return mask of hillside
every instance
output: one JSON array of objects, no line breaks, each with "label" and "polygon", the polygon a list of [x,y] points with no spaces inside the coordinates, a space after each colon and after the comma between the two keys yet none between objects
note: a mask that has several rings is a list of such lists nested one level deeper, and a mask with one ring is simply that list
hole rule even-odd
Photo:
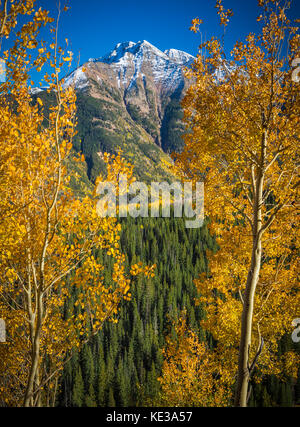
[{"label": "hillside", "polygon": [[[181,123],[182,113],[180,102],[189,83],[184,74],[185,67],[189,66],[194,60],[192,56],[179,50],[171,49],[163,52],[146,41],[120,43],[108,54],[98,59],[91,59],[66,77],[64,83],[65,87],[74,86],[77,94],[78,120],[78,134],[74,143],[75,150],[83,152],[86,158],[88,175],[92,182],[103,168],[102,156],[104,152],[115,152],[121,147],[124,157],[135,165],[135,173],[137,177],[147,181],[158,179],[166,179],[170,176],[162,164],[162,160],[170,160],[169,156],[171,152],[181,150],[182,144],[183,123]],[[45,93],[40,92],[39,96],[47,97]]]}]

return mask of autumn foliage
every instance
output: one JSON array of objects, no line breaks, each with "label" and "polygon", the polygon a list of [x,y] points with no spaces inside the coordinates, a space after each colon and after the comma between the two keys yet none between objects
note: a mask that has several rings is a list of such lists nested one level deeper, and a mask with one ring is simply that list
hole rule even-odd
[{"label": "autumn foliage", "polygon": [[[209,346],[188,328],[185,311],[175,324],[174,334],[167,337],[160,383],[161,391],[155,404],[169,406],[247,406],[253,381],[260,382],[267,375],[296,377],[300,366],[300,356],[292,351],[279,355],[280,340],[292,331],[292,321],[299,316],[299,239],[298,224],[300,91],[299,80],[294,78],[293,60],[300,57],[300,37],[298,27],[287,18],[287,4],[278,0],[259,0],[261,30],[259,34],[249,34],[245,41],[237,41],[228,60],[224,46],[224,35],[201,44],[197,58],[187,73],[192,82],[182,103],[186,129],[184,150],[175,156],[174,171],[182,180],[205,181],[205,205],[211,236],[215,236],[220,250],[211,255],[209,271],[194,280],[200,296],[198,302],[206,310],[201,326],[214,345]],[[133,167],[118,154],[103,154],[107,174],[97,178],[93,191],[86,189],[80,197],[71,186],[69,161],[83,165],[84,157],[73,153],[73,141],[76,131],[76,94],[72,86],[66,86],[60,76],[72,63],[72,53],[58,44],[59,12],[56,22],[33,0],[0,0],[0,54],[6,65],[6,80],[0,87],[0,316],[6,321],[7,342],[0,345],[0,406],[55,406],[60,373],[74,350],[79,349],[101,330],[105,321],[117,322],[120,303],[131,299],[131,281],[140,274],[152,279],[156,265],[145,266],[139,261],[126,270],[126,257],[120,246],[121,226],[117,218],[101,218],[97,209],[97,186],[103,180],[115,183],[118,189],[120,175],[127,175],[128,185],[134,181]],[[32,70],[41,72],[56,102],[47,109],[39,97],[34,97],[29,77]],[[217,0],[216,7],[224,33],[234,12],[225,9],[221,0]],[[191,30],[196,33],[200,30],[203,20],[193,19]],[[50,42],[42,40],[41,31],[49,29]],[[111,274],[108,279],[104,259],[109,263]],[[72,295],[74,306],[68,307]]]},{"label": "autumn foliage", "polygon": [[[183,152],[175,157],[178,174],[196,181],[205,180],[205,213],[210,219],[210,231],[216,236],[220,249],[211,259],[209,275],[204,275],[195,281],[201,295],[200,302],[205,305],[207,317],[201,324],[213,337],[216,343],[215,353],[224,360],[235,362],[228,365],[228,373],[236,387],[236,406],[246,406],[250,390],[249,383],[254,377],[258,382],[267,374],[281,376],[284,372],[296,378],[299,365],[299,355],[291,352],[278,357],[278,346],[281,338],[292,331],[292,321],[299,316],[299,265],[298,194],[300,91],[299,83],[292,78],[292,61],[300,55],[300,39],[298,28],[288,20],[286,6],[280,1],[259,1],[262,13],[258,19],[262,24],[261,33],[249,35],[244,42],[238,40],[232,51],[232,60],[227,59],[222,41],[215,37],[202,44],[195,62],[187,73],[193,83],[183,102],[186,126],[185,145]],[[233,12],[224,10],[222,2],[218,0],[217,7],[222,26],[226,25]],[[193,21],[191,29],[197,32],[202,22],[198,19]],[[199,404],[206,404],[205,400],[200,399]]]},{"label": "autumn foliage", "polygon": [[[1,31],[0,36],[8,38],[22,14],[25,22],[19,30],[13,47],[3,53],[7,68],[7,79],[0,89],[0,186],[2,195],[0,205],[0,317],[5,319],[8,335],[7,343],[0,346],[0,400],[2,405],[17,406],[54,405],[58,377],[73,349],[79,348],[101,329],[107,319],[116,322],[120,302],[130,298],[130,274],[125,272],[125,257],[120,251],[119,243],[121,227],[116,218],[99,218],[96,209],[96,193],[88,193],[80,200],[72,189],[67,165],[71,156],[74,162],[82,163],[85,159],[72,153],[72,143],[76,130],[76,96],[73,88],[64,86],[59,76],[64,64],[69,64],[73,56],[57,45],[58,22],[50,31],[54,41],[48,46],[39,37],[39,32],[42,27],[53,22],[46,11],[34,9],[34,1],[21,2],[5,1],[0,15]],[[44,78],[49,86],[48,92],[55,93],[56,102],[47,114],[41,99],[33,100],[28,81],[29,72],[34,68],[39,72],[45,64],[52,69],[52,74],[46,73]],[[96,254],[99,250],[112,259],[113,268],[109,284],[104,281],[104,266],[98,261]],[[107,158],[108,171],[118,169],[121,173],[132,172],[132,165],[124,164],[120,156],[112,159]],[[67,313],[64,309],[72,293],[78,296],[72,312]],[[149,274],[155,268],[140,266],[139,273]]]},{"label": "autumn foliage", "polygon": [[186,406],[195,407],[199,406],[212,407],[225,407],[230,405],[231,400],[233,379],[228,375],[229,369],[233,362],[229,359],[223,359],[215,352],[209,349],[206,343],[199,340],[196,333],[188,328],[186,320],[186,312],[182,312],[181,317],[176,321],[174,331],[174,336],[169,335],[166,340],[166,347],[164,350],[164,361],[162,369],[162,376],[158,379],[161,385],[161,393],[158,400],[159,405],[166,406],[177,406],[182,407]]}]

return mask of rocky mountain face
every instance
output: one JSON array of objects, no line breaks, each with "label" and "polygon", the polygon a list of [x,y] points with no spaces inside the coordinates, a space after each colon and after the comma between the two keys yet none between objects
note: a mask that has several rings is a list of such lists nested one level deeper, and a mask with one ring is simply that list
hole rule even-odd
[{"label": "rocky mountain face", "polygon": [[183,126],[181,122],[182,114],[180,102],[190,82],[184,77],[184,70],[194,61],[194,57],[182,51],[171,49],[163,52],[146,41],[119,43],[109,54],[97,59],[91,59],[66,77],[64,82],[65,86],[73,85],[77,91],[78,103],[78,133],[74,146],[76,150],[84,153],[87,160],[89,178],[93,180],[103,166],[102,158],[103,152],[115,152],[121,147],[124,156],[135,165],[135,172],[138,177],[149,180],[155,177],[165,178],[168,174],[163,168],[161,159],[169,160],[169,153],[180,150],[182,146],[182,140]]}]

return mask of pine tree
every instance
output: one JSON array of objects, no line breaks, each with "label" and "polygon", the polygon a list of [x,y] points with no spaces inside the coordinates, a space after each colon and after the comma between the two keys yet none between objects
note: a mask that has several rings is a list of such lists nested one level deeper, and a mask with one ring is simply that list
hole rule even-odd
[{"label": "pine tree", "polygon": [[97,407],[96,399],[94,389],[92,384],[90,384],[88,390],[88,394],[86,394],[85,401],[85,406],[88,407]]},{"label": "pine tree", "polygon": [[109,388],[108,399],[108,405],[106,406],[111,407],[115,407],[116,405],[115,399],[114,396],[113,388],[111,387]]},{"label": "pine tree", "polygon": [[81,367],[79,366],[76,371],[73,388],[72,395],[72,402],[73,406],[78,407],[82,407],[84,403],[84,384],[82,376]]},{"label": "pine tree", "polygon": [[107,382],[107,376],[105,362],[103,352],[103,350],[100,355],[99,362],[98,386],[98,404],[100,407],[104,407],[106,403]]}]

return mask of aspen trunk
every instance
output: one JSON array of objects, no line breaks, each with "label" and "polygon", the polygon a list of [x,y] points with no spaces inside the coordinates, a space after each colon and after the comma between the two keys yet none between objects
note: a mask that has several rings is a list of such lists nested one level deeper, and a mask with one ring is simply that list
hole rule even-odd
[{"label": "aspen trunk", "polygon": [[261,159],[254,191],[253,218],[253,239],[251,261],[251,265],[248,274],[244,298],[243,310],[241,324],[241,332],[238,363],[238,371],[237,384],[235,398],[235,407],[247,407],[248,393],[250,374],[250,364],[249,360],[251,344],[252,327],[256,288],[258,283],[261,268],[262,248],[262,211],[263,199],[264,177],[264,169],[266,153],[267,137],[267,133],[265,130],[262,137],[261,154]]},{"label": "aspen trunk", "polygon": [[[27,407],[34,406],[34,392],[35,384],[39,376],[40,354],[40,344],[41,334],[43,319],[43,304],[41,293],[38,298],[37,308],[38,314],[32,346],[31,362],[30,371],[25,394],[24,401],[24,406]],[[38,403],[40,404],[40,400]]]},{"label": "aspen trunk", "polygon": [[245,295],[244,298],[244,305],[242,317],[241,339],[240,344],[238,368],[238,378],[235,402],[235,406],[242,407],[246,407],[247,403],[248,389],[250,376],[249,373],[249,356],[251,343],[252,325],[255,295],[256,287],[258,282],[261,263],[261,240],[254,242],[253,249],[251,266],[251,270],[249,271]]},{"label": "aspen trunk", "polygon": [[24,401],[24,406],[27,407],[33,406],[33,399],[34,385],[36,377],[39,364],[39,352],[40,348],[39,341],[39,337],[38,340],[34,343],[32,353],[32,357],[30,371]]}]

